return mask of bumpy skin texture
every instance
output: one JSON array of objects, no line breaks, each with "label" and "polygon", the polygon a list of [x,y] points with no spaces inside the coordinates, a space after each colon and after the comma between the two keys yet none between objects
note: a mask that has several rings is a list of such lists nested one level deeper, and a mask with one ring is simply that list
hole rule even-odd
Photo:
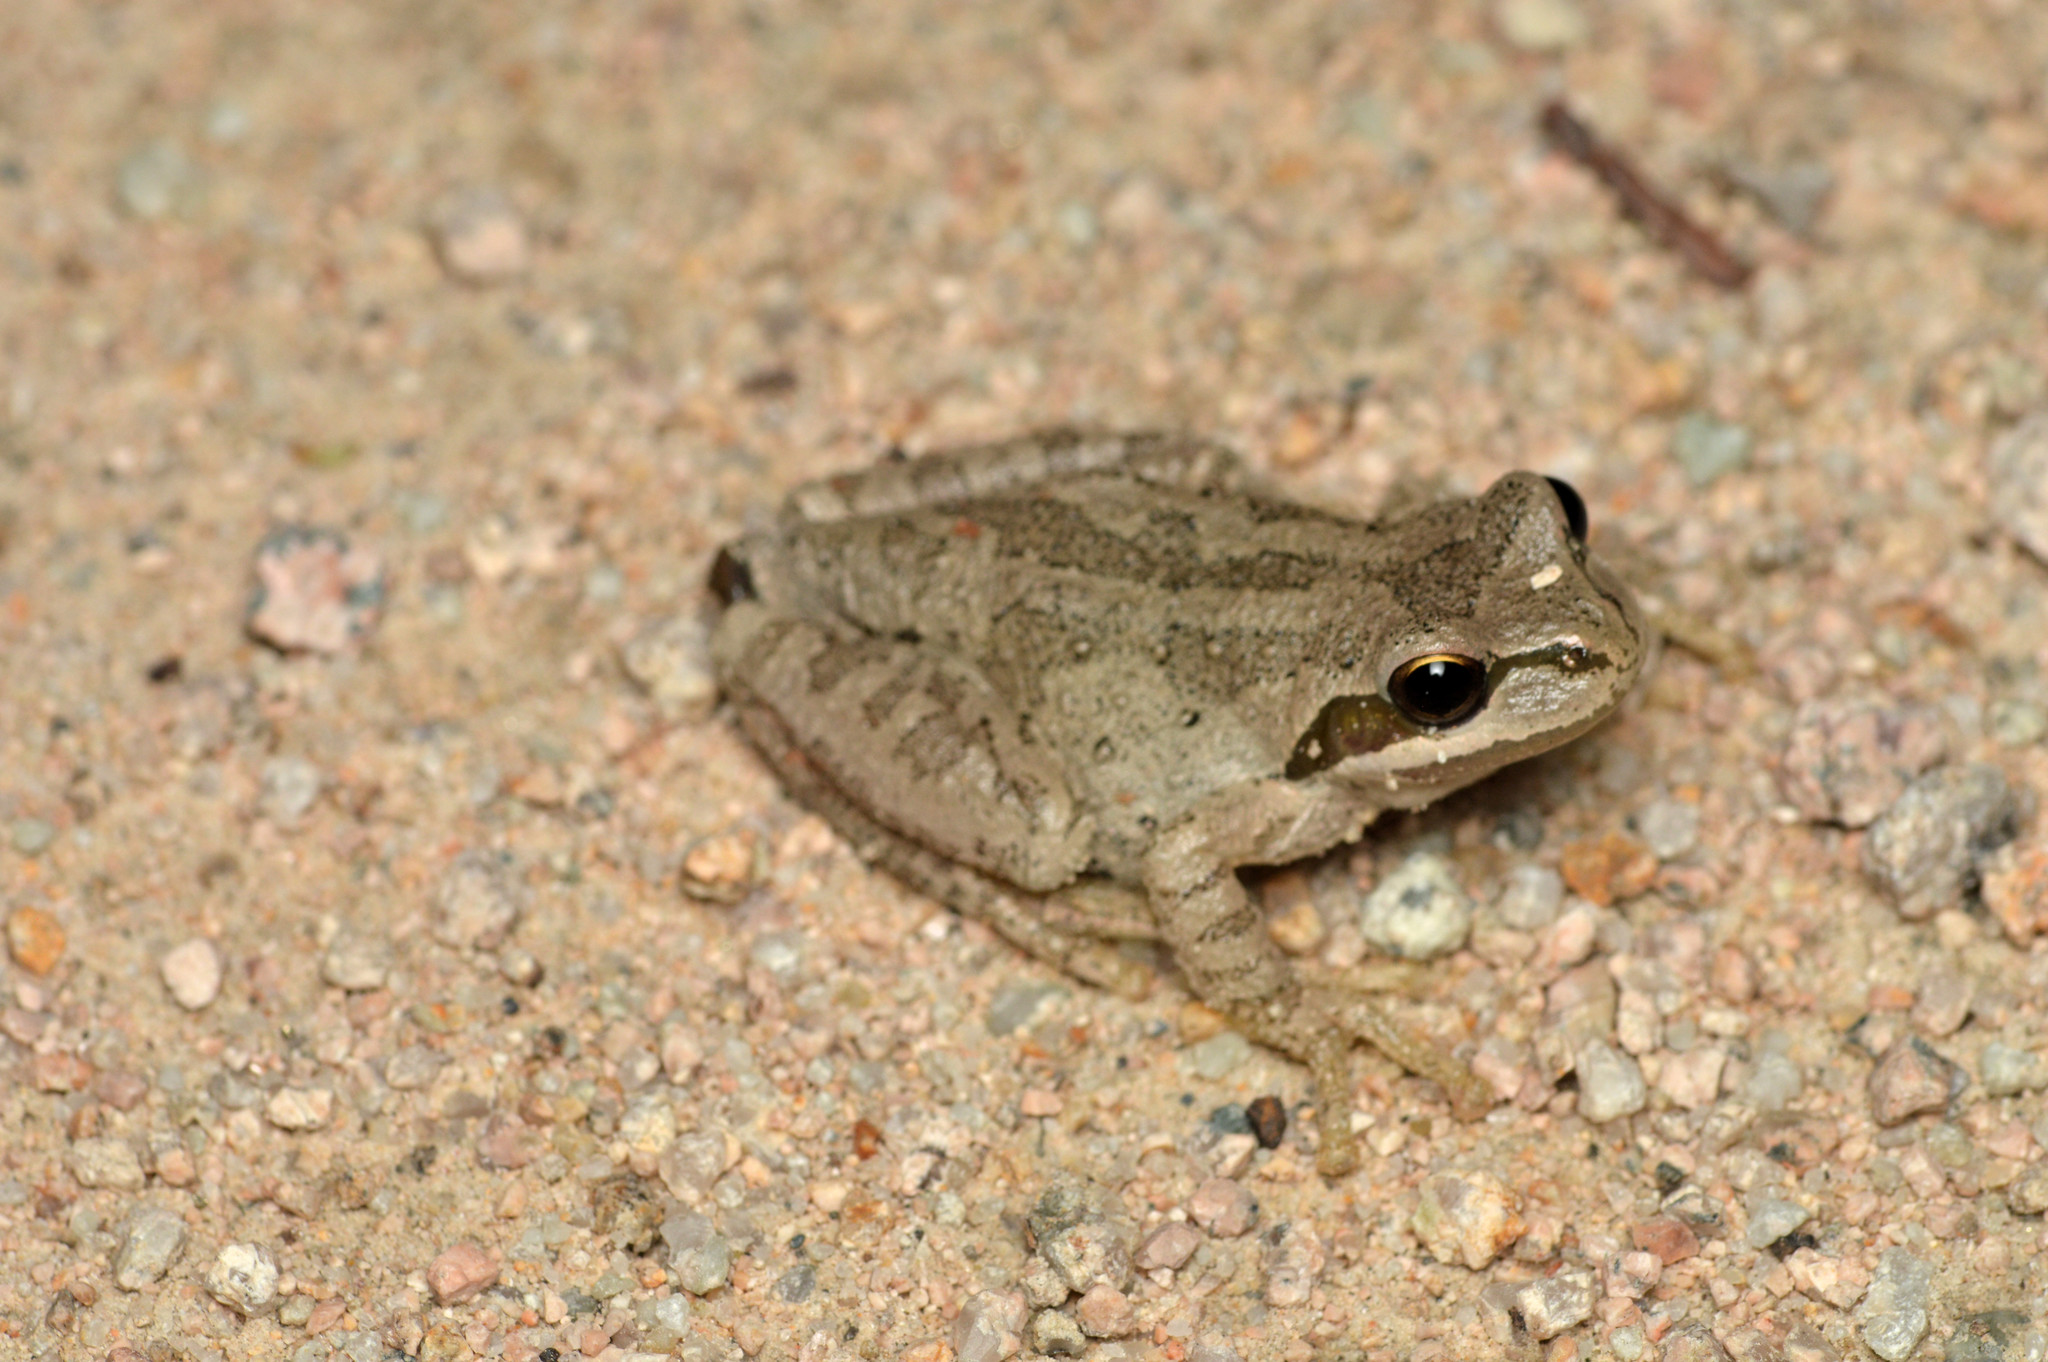
[{"label": "bumpy skin texture", "polygon": [[[1348,1046],[1362,1038],[1443,1087],[1461,1114],[1483,1111],[1489,1095],[1463,1064],[1400,1025],[1377,999],[1301,980],[1271,939],[1235,872],[1239,866],[1286,863],[1350,839],[1383,810],[1416,807],[1592,727],[1625,696],[1643,662],[1645,634],[1628,591],[1584,551],[1575,496],[1532,474],[1508,474],[1485,493],[1376,526],[1253,492],[1228,452],[1188,437],[1055,431],[891,465],[798,490],[777,529],[728,545],[712,574],[726,609],[713,638],[714,665],[746,731],[791,787],[871,860],[1078,976],[1129,991],[1143,974],[1105,941],[1143,935],[1163,941],[1192,991],[1252,1037],[1311,1064],[1318,1082],[1322,1168],[1334,1174],[1351,1166]],[[1453,724],[1420,724],[1389,698],[1390,680],[1410,658],[1468,658],[1484,699]]]}]

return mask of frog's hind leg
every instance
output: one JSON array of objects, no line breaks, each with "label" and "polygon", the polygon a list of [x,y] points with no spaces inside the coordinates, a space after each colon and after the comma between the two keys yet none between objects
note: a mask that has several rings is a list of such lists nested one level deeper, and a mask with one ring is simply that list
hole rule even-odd
[{"label": "frog's hind leg", "polygon": [[735,601],[714,638],[713,660],[745,730],[800,800],[824,816],[864,857],[967,915],[984,921],[1021,948],[1089,980],[1128,991],[1141,967],[1105,951],[1100,932],[1087,932],[1088,909],[1065,913],[1072,926],[1052,921],[1042,896],[1071,883],[1089,864],[1095,821],[1075,808],[1063,769],[1051,754],[1026,742],[1006,704],[973,668],[956,657],[909,640],[885,638],[775,614],[757,600]]}]

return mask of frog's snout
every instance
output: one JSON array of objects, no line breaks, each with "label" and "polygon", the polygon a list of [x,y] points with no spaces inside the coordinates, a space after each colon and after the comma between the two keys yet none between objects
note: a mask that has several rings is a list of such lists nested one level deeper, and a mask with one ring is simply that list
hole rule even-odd
[{"label": "frog's snout", "polygon": [[734,552],[734,546],[728,544],[719,550],[710,569],[707,584],[722,606],[729,607],[738,602],[755,599],[758,595],[749,563]]}]

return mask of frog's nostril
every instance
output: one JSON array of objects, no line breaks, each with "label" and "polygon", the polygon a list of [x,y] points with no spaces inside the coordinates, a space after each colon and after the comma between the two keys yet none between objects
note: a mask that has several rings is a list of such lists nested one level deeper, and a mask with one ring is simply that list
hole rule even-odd
[{"label": "frog's nostril", "polygon": [[722,547],[716,556],[708,578],[709,587],[722,605],[729,606],[739,601],[754,599],[757,595],[750,568],[746,561],[734,555],[729,547]]}]

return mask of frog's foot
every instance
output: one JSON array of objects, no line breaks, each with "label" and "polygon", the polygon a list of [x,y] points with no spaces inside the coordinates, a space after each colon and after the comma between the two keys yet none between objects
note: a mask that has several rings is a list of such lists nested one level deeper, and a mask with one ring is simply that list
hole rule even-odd
[{"label": "frog's foot", "polygon": [[1316,1093],[1319,1172],[1332,1178],[1350,1173],[1358,1164],[1357,1141],[1350,1127],[1352,1084],[1351,1045],[1365,1040],[1412,1074],[1435,1081],[1446,1093],[1454,1114],[1461,1120],[1475,1120],[1493,1106],[1493,1091],[1443,1046],[1396,1016],[1382,997],[1343,988],[1318,986],[1298,988],[1283,998],[1232,1010],[1228,1019],[1249,1038],[1294,1057],[1309,1066]]}]

